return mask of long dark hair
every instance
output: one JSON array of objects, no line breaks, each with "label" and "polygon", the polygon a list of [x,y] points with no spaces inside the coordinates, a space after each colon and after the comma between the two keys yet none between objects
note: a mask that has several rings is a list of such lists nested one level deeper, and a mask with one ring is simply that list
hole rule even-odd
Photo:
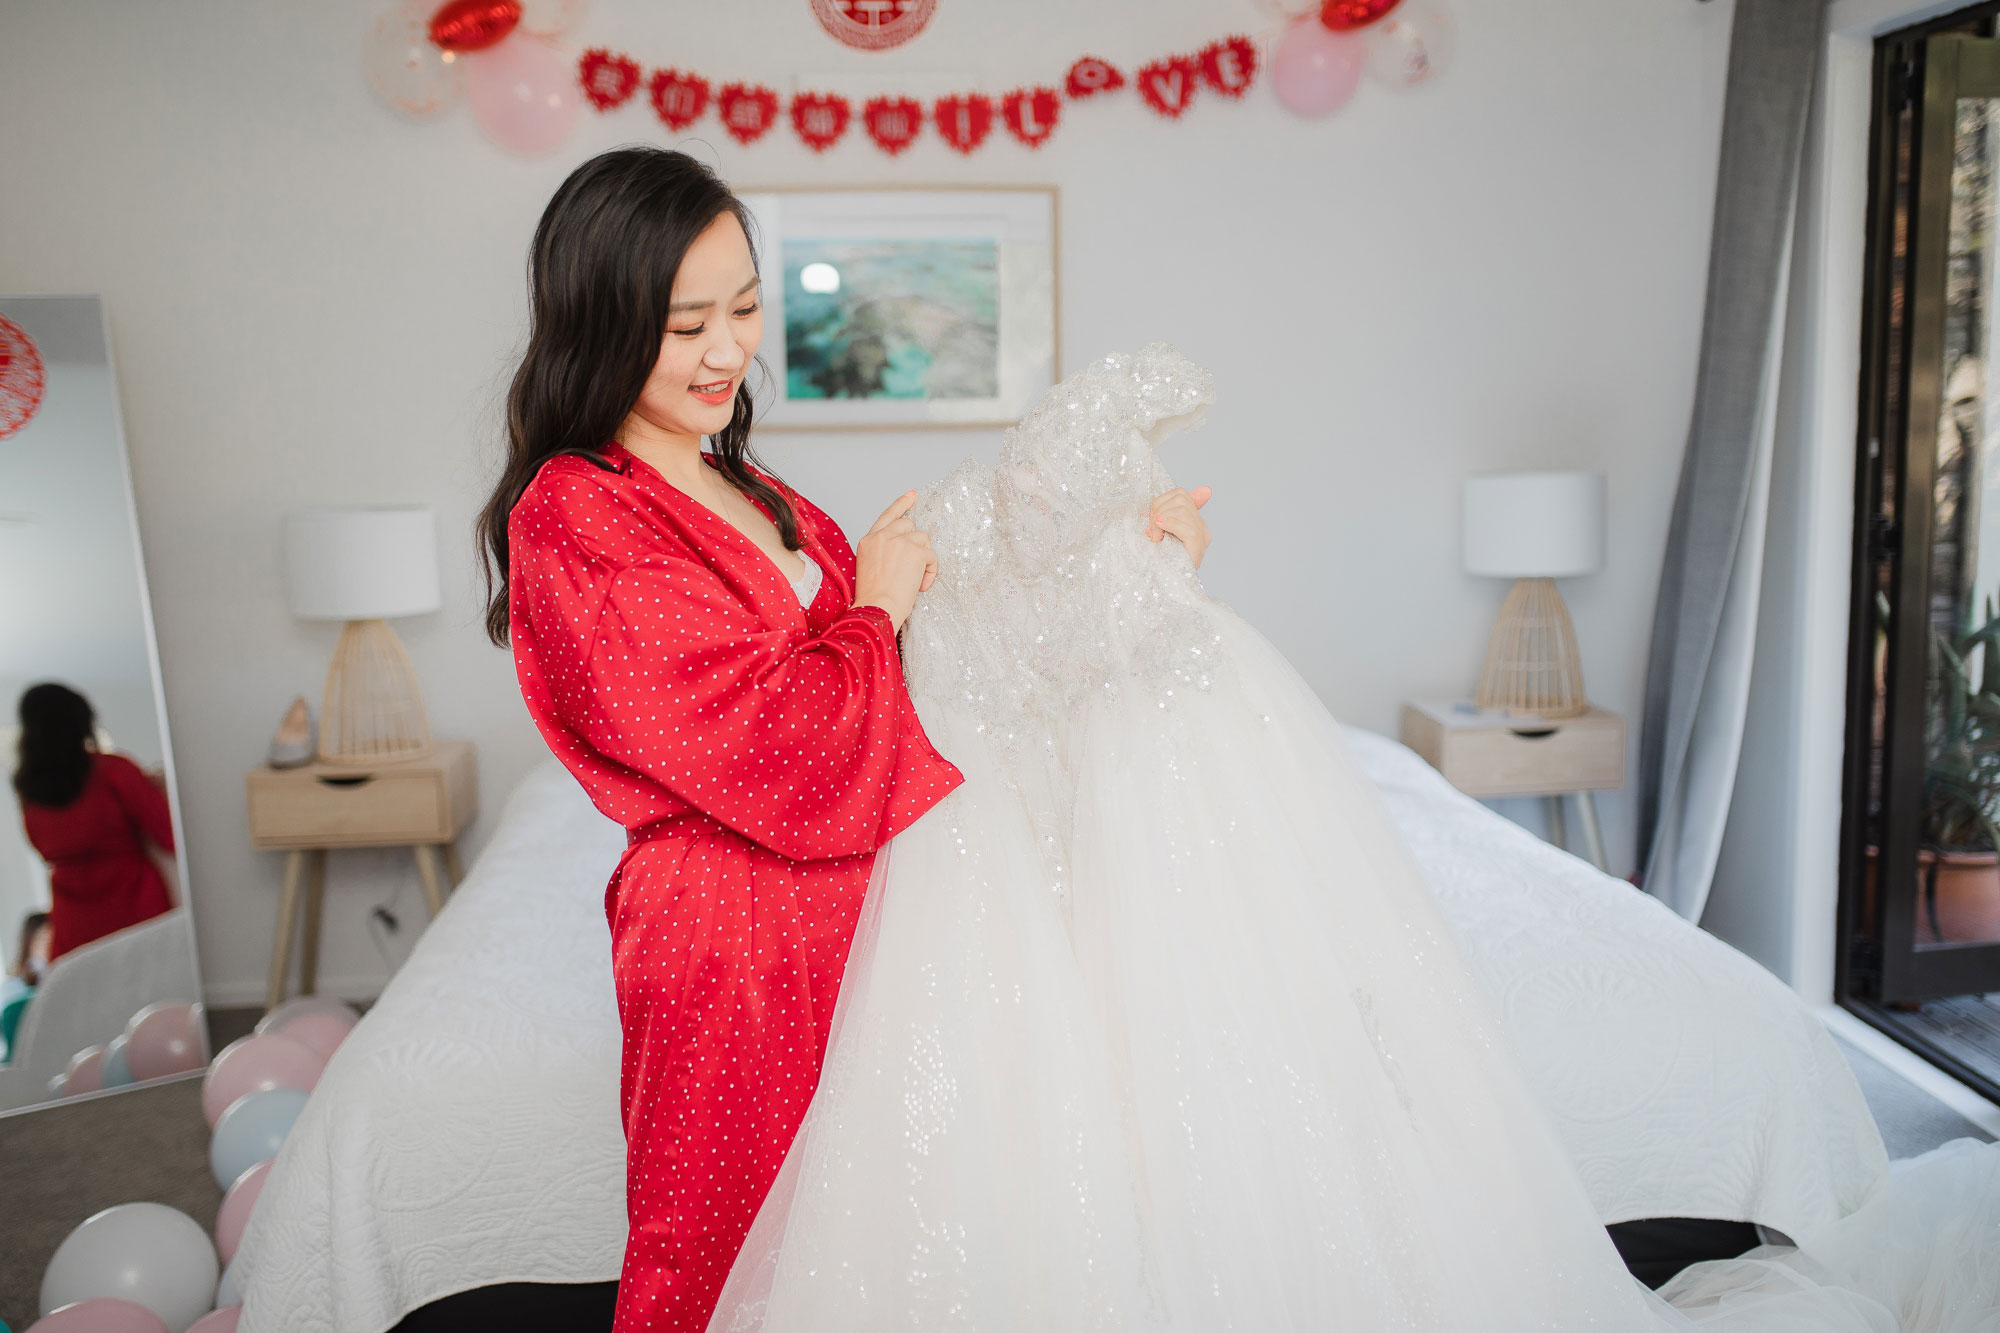
[{"label": "long dark hair", "polygon": [[[597,459],[636,403],[660,353],[674,277],[690,245],[711,223],[727,212],[738,219],[757,259],[750,215],[742,203],[708,167],[681,151],[633,145],[603,153],[573,171],[548,203],[535,232],[529,258],[530,332],[526,351],[513,378],[507,401],[507,456],[503,471],[476,524],[487,589],[485,628],[495,644],[508,643],[508,515],[543,463],[561,453]],[[722,473],[738,490],[762,500],[772,512],[786,549],[799,549],[797,518],[787,495],[750,470],[762,465],[749,446],[753,409],[747,378],[739,384],[729,425],[709,441]]]},{"label": "long dark hair", "polygon": [[20,730],[17,766],[13,775],[13,786],[22,801],[49,807],[66,807],[81,794],[92,765],[91,741],[95,730],[94,712],[86,697],[59,683],[45,682],[30,687],[21,696],[18,707]]}]

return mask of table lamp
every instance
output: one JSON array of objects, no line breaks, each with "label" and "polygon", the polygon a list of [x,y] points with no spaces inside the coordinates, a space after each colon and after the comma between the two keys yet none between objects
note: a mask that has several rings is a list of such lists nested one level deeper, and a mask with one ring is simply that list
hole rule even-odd
[{"label": "table lamp", "polygon": [[318,750],[320,762],[335,765],[372,765],[425,757],[431,750],[431,738],[419,688],[407,654],[386,619],[436,611],[441,605],[434,519],[430,509],[414,507],[320,508],[291,515],[285,527],[287,598],[293,614],[304,619],[346,621],[326,675]]},{"label": "table lamp", "polygon": [[1593,472],[1523,472],[1467,477],[1463,489],[1464,567],[1468,573],[1515,579],[1490,638],[1476,697],[1480,709],[1499,709],[1517,715],[1551,718],[1575,717],[1589,711],[1572,623],[1553,580],[1594,572],[1602,565],[1604,545],[1604,476]]}]

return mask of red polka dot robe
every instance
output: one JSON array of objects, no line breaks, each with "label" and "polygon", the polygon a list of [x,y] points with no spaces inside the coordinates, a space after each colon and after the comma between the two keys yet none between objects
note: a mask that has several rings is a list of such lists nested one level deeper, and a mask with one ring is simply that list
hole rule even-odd
[{"label": "red polka dot robe", "polygon": [[854,608],[855,556],[837,525],[813,504],[794,496],[805,551],[824,571],[817,597],[805,608],[782,570],[740,531],[615,443],[598,457],[559,456],[546,463],[510,513],[510,624],[519,681],[529,710],[550,746],[605,813],[627,827],[630,845],[605,894],[623,1036],[621,1099],[627,1145],[628,1238],[617,1305],[616,1333],[695,1333],[705,1327],[731,1264],[791,1141],[816,1084],[841,975],[876,851],[964,780],[925,737],[905,688],[892,622],[878,607]]}]

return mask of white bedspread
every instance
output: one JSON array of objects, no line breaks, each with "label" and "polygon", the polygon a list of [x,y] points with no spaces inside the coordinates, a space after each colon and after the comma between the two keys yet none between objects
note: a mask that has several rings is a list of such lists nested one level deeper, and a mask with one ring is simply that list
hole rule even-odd
[{"label": "white bedspread", "polygon": [[[622,1134],[617,1120],[619,1040],[601,893],[624,839],[552,760],[515,790],[492,842],[381,998],[336,1055],[274,1165],[234,1265],[244,1333],[381,1333],[415,1308],[454,1292],[501,1281],[583,1282],[616,1278],[624,1239]],[[1347,734],[1413,846],[1472,962],[1497,999],[1516,1052],[1606,1223],[1660,1215],[1753,1220],[1797,1236],[1850,1211],[1888,1169],[1881,1141],[1850,1071],[1824,1030],[1790,991],[1752,962],[1625,884],[1548,845],[1458,793],[1408,749],[1351,727]]]}]

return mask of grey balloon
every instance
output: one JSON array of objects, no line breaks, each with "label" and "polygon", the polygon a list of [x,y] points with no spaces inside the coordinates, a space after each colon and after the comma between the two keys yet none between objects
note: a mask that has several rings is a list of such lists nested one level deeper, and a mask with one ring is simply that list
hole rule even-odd
[{"label": "grey balloon", "polygon": [[44,1316],[65,1305],[96,1297],[112,1297],[137,1303],[156,1313],[173,1333],[180,1333],[211,1309],[220,1264],[212,1243],[201,1225],[179,1210],[152,1201],[118,1205],[87,1218],[62,1241],[45,1270],[39,1296],[39,1313]]}]

